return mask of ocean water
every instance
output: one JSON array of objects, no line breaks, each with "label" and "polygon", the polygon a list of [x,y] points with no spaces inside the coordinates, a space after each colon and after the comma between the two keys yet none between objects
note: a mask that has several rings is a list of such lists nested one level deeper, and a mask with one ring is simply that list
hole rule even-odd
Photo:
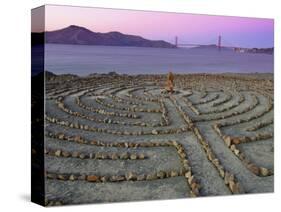
[{"label": "ocean water", "polygon": [[73,45],[51,44],[46,44],[45,51],[45,70],[58,74],[64,74],[68,73],[83,76],[93,73],[106,73],[113,71],[122,74],[164,74],[170,71],[177,73],[223,73],[227,72],[244,73],[252,73],[256,72],[263,73],[273,73],[273,55],[263,54],[239,53],[226,49],[219,51],[215,48],[211,47],[205,48],[178,48],[174,49],[160,48],[130,47],[100,46]]}]

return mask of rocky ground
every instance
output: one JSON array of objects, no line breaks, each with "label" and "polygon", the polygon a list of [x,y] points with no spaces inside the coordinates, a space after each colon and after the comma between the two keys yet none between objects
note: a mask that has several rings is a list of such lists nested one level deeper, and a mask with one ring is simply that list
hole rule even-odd
[{"label": "rocky ground", "polygon": [[273,156],[274,152],[273,137],[273,76],[262,77],[259,75],[199,75],[175,75],[175,94],[162,93],[166,76],[162,75],[127,76],[94,76],[81,78],[77,77],[58,77],[54,76],[46,81],[45,160],[46,182],[45,181],[46,204],[51,205],[160,199],[273,192],[273,177],[274,171]]}]

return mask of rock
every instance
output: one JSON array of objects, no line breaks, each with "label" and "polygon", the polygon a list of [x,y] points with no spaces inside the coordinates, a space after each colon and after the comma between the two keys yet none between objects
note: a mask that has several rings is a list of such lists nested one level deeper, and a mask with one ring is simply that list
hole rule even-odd
[{"label": "rock", "polygon": [[266,168],[262,167],[260,167],[260,174],[263,176],[268,176],[269,172],[270,171]]},{"label": "rock", "polygon": [[109,177],[107,176],[103,176],[100,178],[101,182],[107,182],[109,179]]},{"label": "rock", "polygon": [[101,159],[107,159],[108,158],[108,154],[106,153],[101,153]]},{"label": "rock", "polygon": [[193,175],[189,178],[188,177],[188,181],[189,185],[193,185],[191,184],[196,183],[195,180],[195,179]]},{"label": "rock", "polygon": [[95,154],[95,159],[102,159],[102,153],[99,153],[99,152]]},{"label": "rock", "polygon": [[136,160],[137,159],[137,155],[133,153],[130,155],[130,159],[132,160]]},{"label": "rock", "polygon": [[234,148],[234,154],[238,156],[239,156],[240,151],[236,148],[235,150]]},{"label": "rock", "polygon": [[112,153],[111,155],[111,159],[114,160],[118,159],[118,155],[116,153]]},{"label": "rock", "polygon": [[59,180],[66,180],[67,178],[67,176],[63,174],[58,174],[57,177]]},{"label": "rock", "polygon": [[99,177],[95,175],[91,175],[87,176],[87,181],[92,182],[97,182],[99,179]]},{"label": "rock", "polygon": [[229,148],[231,144],[231,137],[229,136],[224,136],[224,141]]},{"label": "rock", "polygon": [[145,159],[145,155],[142,153],[141,152],[138,156],[138,158],[142,160],[143,159]]},{"label": "rock", "polygon": [[236,145],[240,144],[241,142],[240,143],[240,138],[239,137],[235,137],[233,138],[232,139],[232,143]]},{"label": "rock", "polygon": [[157,172],[156,176],[161,179],[165,178],[166,174],[166,173],[162,171],[158,171],[160,172]]},{"label": "rock", "polygon": [[135,174],[132,172],[128,172],[125,176],[126,180],[129,180],[127,181],[132,180],[136,180],[137,178],[136,174]]},{"label": "rock", "polygon": [[69,180],[73,181],[77,179],[78,178],[74,175],[72,173],[69,177]]},{"label": "rock", "polygon": [[126,177],[122,176],[118,175],[120,176],[112,176],[110,177],[110,181],[114,182],[123,181],[126,179],[124,178]]},{"label": "rock", "polygon": [[142,175],[138,175],[137,178],[138,181],[142,181],[146,179],[146,177],[143,173]]},{"label": "rock", "polygon": [[76,158],[79,157],[79,153],[77,152],[72,152],[72,157]]},{"label": "rock", "polygon": [[185,177],[188,179],[191,178],[192,174],[191,171],[189,171],[185,173]]},{"label": "rock", "polygon": [[229,187],[232,193],[237,194],[239,194],[239,184],[234,182],[232,179],[229,183]]},{"label": "rock", "polygon": [[228,185],[230,181],[234,181],[234,176],[230,174],[230,173],[226,171],[225,174],[224,181],[226,185]]},{"label": "rock", "polygon": [[159,134],[158,133],[158,131],[154,129],[153,131],[152,129],[152,134],[155,135]]},{"label": "rock", "polygon": [[64,138],[64,134],[62,133],[58,135],[58,138],[62,140]]},{"label": "rock", "polygon": [[121,159],[126,160],[130,157],[129,156],[128,153],[122,153],[120,156]]},{"label": "rock", "polygon": [[200,186],[198,186],[200,185],[194,182],[191,184],[191,189],[194,191],[198,189],[199,189]]},{"label": "rock", "polygon": [[251,163],[250,162],[247,166],[248,169],[256,175],[259,175],[260,169],[255,165]]},{"label": "rock", "polygon": [[219,171],[220,176],[223,178],[225,177],[225,174],[224,169],[220,168]]},{"label": "rock", "polygon": [[170,175],[171,177],[175,177],[178,176],[178,172],[176,171],[171,171]]},{"label": "rock", "polygon": [[86,155],[84,153],[80,153],[79,156],[79,158],[84,159],[86,158]]},{"label": "rock", "polygon": [[55,153],[55,156],[59,157],[61,154],[61,150],[57,150]]},{"label": "rock", "polygon": [[146,180],[156,180],[157,178],[156,174],[149,174],[146,176]]},{"label": "rock", "polygon": [[81,136],[75,136],[74,139],[75,142],[80,142],[81,138]]},{"label": "rock", "polygon": [[233,152],[236,148],[236,146],[232,144],[230,147],[230,148]]},{"label": "rock", "polygon": [[219,163],[219,160],[217,159],[213,159],[212,161],[215,166],[218,167]]},{"label": "rock", "polygon": [[67,151],[62,151],[62,153],[61,153],[63,157],[69,157],[70,155],[71,154]]}]

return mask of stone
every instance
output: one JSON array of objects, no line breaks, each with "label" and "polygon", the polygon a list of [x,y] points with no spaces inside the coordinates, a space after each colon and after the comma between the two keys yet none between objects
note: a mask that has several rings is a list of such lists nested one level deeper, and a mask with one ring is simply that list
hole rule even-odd
[{"label": "stone", "polygon": [[87,176],[87,181],[92,182],[97,182],[99,179],[99,177],[95,175],[91,175]]},{"label": "stone", "polygon": [[101,182],[107,182],[109,179],[109,177],[107,176],[103,176],[100,178]]},{"label": "stone", "polygon": [[192,174],[191,171],[189,171],[185,173],[185,177],[188,179],[191,178]]},{"label": "stone", "polygon": [[79,153],[75,151],[76,152],[72,152],[71,156],[72,154],[72,157],[76,158],[79,157]]},{"label": "stone", "polygon": [[108,154],[106,153],[101,153],[101,159],[107,159],[108,158]]},{"label": "stone", "polygon": [[136,180],[137,178],[136,174],[132,172],[128,172],[125,176],[126,180],[129,180],[127,181],[132,180]]},{"label": "stone", "polygon": [[119,176],[121,175],[117,176],[112,176],[110,177],[110,181],[114,182],[123,181],[126,179],[124,176]]},{"label": "stone", "polygon": [[81,138],[81,136],[75,136],[74,139],[75,142],[80,142]]},{"label": "stone", "polygon": [[232,179],[229,183],[229,187],[232,193],[237,194],[239,194],[239,184],[234,182]]},{"label": "stone", "polygon": [[158,133],[158,131],[154,129],[153,131],[152,129],[152,134],[155,135],[159,134]]},{"label": "stone", "polygon": [[116,153],[112,153],[111,155],[111,159],[114,160],[118,159],[118,155]]},{"label": "stone", "polygon": [[84,159],[86,158],[86,155],[84,153],[80,153],[79,156],[79,158]]},{"label": "stone", "polygon": [[128,153],[122,153],[120,156],[121,159],[126,160],[130,157],[129,156]]},{"label": "stone", "polygon": [[72,173],[69,177],[69,180],[73,181],[77,179],[78,178],[74,175]]},{"label": "stone", "polygon": [[236,148],[236,146],[232,144],[230,147],[230,148],[233,152]]},{"label": "stone", "polygon": [[141,152],[138,156],[138,158],[142,160],[143,159],[145,159],[145,155],[142,153]]},{"label": "stone", "polygon": [[229,136],[224,136],[224,141],[229,148],[231,144],[231,137]]},{"label": "stone", "polygon": [[55,150],[55,156],[59,157],[61,154],[61,150],[57,150],[56,152]]},{"label": "stone", "polygon": [[226,171],[225,172],[224,181],[227,186],[231,180],[231,178],[232,178],[230,173]]},{"label": "stone", "polygon": [[143,173],[142,175],[138,175],[137,177],[137,181],[142,181],[146,179],[146,177]]},{"label": "stone", "polygon": [[64,138],[64,134],[62,133],[58,135],[59,140],[60,139],[63,139]]},{"label": "stone", "polygon": [[66,180],[67,178],[67,176],[63,174],[58,174],[57,177],[57,179],[62,180]]},{"label": "stone", "polygon": [[234,150],[235,155],[237,155],[238,156],[240,152],[238,149],[234,149],[233,152]]},{"label": "stone", "polygon": [[220,167],[219,172],[220,175],[223,179],[225,176],[225,171],[221,168]]},{"label": "stone", "polygon": [[260,169],[255,165],[251,163],[250,162],[247,166],[248,169],[256,175],[259,175]]},{"label": "stone", "polygon": [[189,185],[193,185],[191,184],[196,183],[195,180],[195,179],[193,175],[189,178],[188,177],[188,181]]},{"label": "stone", "polygon": [[260,174],[263,176],[268,176],[269,174],[269,170],[267,168],[261,167],[260,168]]},{"label": "stone", "polygon": [[165,178],[166,174],[166,173],[162,171],[158,171],[160,172],[157,172],[156,176],[161,179]]},{"label": "stone", "polygon": [[71,154],[67,151],[62,151],[62,153],[61,153],[63,157],[69,157],[70,155]]},{"label": "stone", "polygon": [[157,178],[156,174],[152,173],[153,174],[149,174],[146,176],[146,180],[156,180]]},{"label": "stone", "polygon": [[232,143],[236,145],[240,144],[241,142],[240,143],[240,138],[239,137],[235,137],[233,138],[232,139]]},{"label": "stone", "polygon": [[137,155],[133,153],[130,155],[130,159],[132,160],[136,160],[137,159]]},{"label": "stone", "polygon": [[191,184],[191,188],[193,191],[199,188],[199,184],[198,184],[194,182]]},{"label": "stone", "polygon": [[176,171],[171,171],[170,175],[171,177],[175,177],[178,176],[178,172]]}]

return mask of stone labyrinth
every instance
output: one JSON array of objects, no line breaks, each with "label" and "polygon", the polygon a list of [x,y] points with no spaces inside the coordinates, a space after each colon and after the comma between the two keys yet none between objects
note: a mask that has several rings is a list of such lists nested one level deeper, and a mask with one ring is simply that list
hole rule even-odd
[{"label": "stone labyrinth", "polygon": [[176,198],[267,192],[272,192],[274,168],[273,159],[273,80],[203,75],[186,75],[175,78],[175,94],[162,93],[165,76],[153,75],[133,77],[129,76],[73,78],[65,80],[59,77],[46,81],[45,138],[46,205],[83,203]]}]

